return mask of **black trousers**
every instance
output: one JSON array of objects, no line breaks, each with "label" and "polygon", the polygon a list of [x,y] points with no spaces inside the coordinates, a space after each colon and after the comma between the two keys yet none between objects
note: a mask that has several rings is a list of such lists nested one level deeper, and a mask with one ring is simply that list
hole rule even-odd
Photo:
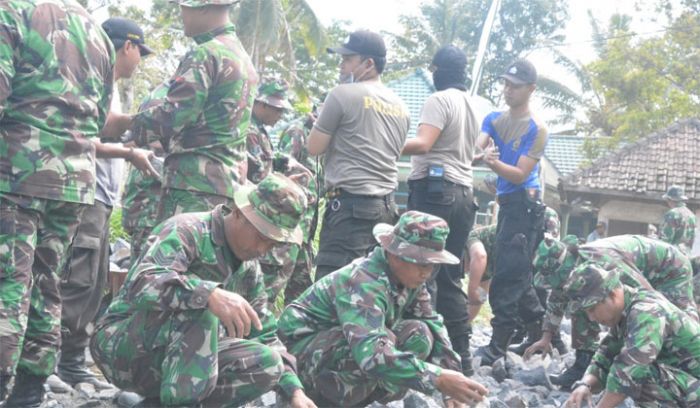
[{"label": "black trousers", "polygon": [[[448,223],[450,230],[446,243],[446,249],[461,260],[466,242],[474,220],[476,208],[473,197],[473,192],[471,188],[446,181],[442,181],[441,192],[428,192],[429,182],[425,179],[408,181],[409,189],[408,209],[420,211],[441,217]],[[462,280],[465,276],[462,262],[456,265],[441,265],[430,280],[428,286],[436,311],[443,316],[444,321],[452,342],[457,341],[454,337],[470,333],[470,326],[468,322],[468,303],[467,296],[462,287]]]},{"label": "black trousers", "polygon": [[320,237],[319,251],[316,258],[316,281],[334,271],[348,264],[354,259],[367,255],[369,249],[374,247],[377,243],[372,233],[374,226],[379,223],[395,224],[398,216],[398,212],[393,193],[383,197],[363,196],[342,192],[336,197],[327,199]]},{"label": "black trousers", "polygon": [[519,318],[524,324],[540,320],[544,314],[544,310],[536,293],[532,279],[532,261],[536,247],[541,239],[544,226],[544,205],[537,199],[530,198],[524,191],[499,196],[499,210],[496,243],[497,256],[494,275],[490,287],[489,300],[494,316],[490,323],[494,330],[508,331],[517,328]]}]

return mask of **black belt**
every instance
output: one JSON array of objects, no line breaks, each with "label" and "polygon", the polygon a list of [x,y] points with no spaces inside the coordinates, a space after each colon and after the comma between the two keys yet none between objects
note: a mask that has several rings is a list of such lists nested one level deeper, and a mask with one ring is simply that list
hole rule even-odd
[{"label": "black belt", "polygon": [[535,200],[540,200],[540,189],[529,188],[529,189],[520,190],[515,192],[498,195],[497,200],[500,205],[507,204],[513,202],[522,202],[526,199]]},{"label": "black belt", "polygon": [[327,199],[346,198],[354,198],[377,199],[383,199],[392,198],[394,194],[394,191],[386,195],[363,195],[351,193],[339,188],[334,188],[336,189],[331,189],[326,192],[325,196]]},{"label": "black belt", "polygon": [[[444,179],[441,182],[449,186],[460,187],[467,190],[472,190],[472,187],[457,183]],[[417,184],[424,185],[428,183],[429,181],[427,177],[419,179],[409,180],[408,179],[407,183],[409,186],[413,184]]]}]

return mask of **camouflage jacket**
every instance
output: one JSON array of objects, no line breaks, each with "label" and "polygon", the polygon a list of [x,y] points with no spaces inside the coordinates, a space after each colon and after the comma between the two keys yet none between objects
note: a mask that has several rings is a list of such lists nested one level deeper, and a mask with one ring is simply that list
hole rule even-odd
[{"label": "camouflage jacket", "polygon": [[256,184],[260,182],[272,171],[273,147],[268,133],[263,124],[259,122],[253,116],[252,125],[248,128],[246,142],[248,166],[247,175],[248,180]]},{"label": "camouflage jacket", "polygon": [[695,215],[685,205],[671,209],[667,212],[660,227],[660,240],[679,247],[684,253],[689,254],[692,248],[695,235],[696,221]]},{"label": "camouflage jacket", "polygon": [[305,124],[305,120],[297,119],[291,123],[288,127],[284,129],[280,135],[278,145],[278,151],[289,154],[306,167],[316,176],[318,185],[323,187],[323,175],[322,158],[310,156],[307,147],[308,136],[310,129]]},{"label": "camouflage jacket", "polygon": [[[137,230],[149,229],[155,226],[158,213],[158,209],[161,193],[161,182],[160,178],[146,176],[133,166],[129,166],[127,180],[125,184],[122,199],[122,225],[128,234],[132,234]],[[163,158],[157,157],[152,163],[162,163]],[[162,172],[162,164],[155,169]]]},{"label": "camouflage jacket", "polygon": [[[253,328],[247,339],[257,341],[272,347],[281,354],[285,363],[285,372],[280,380],[279,385],[289,397],[294,389],[303,387],[296,375],[295,360],[286,350],[276,335],[277,321],[268,306],[262,273],[257,260],[242,262],[237,259],[227,245],[224,230],[224,216],[231,211],[223,206],[218,206],[211,212],[181,214],[171,218],[158,226],[153,232],[149,247],[145,249],[139,263],[132,266],[122,287],[98,325],[98,329],[130,317],[135,311],[159,311],[174,312],[190,310],[206,309],[210,293],[217,287],[239,294],[249,302],[260,318],[263,328],[259,331]],[[225,336],[225,330],[221,329],[220,337]]]},{"label": "camouflage jacket", "polygon": [[109,110],[113,83],[114,50],[109,39],[100,27],[78,3],[70,0],[0,1],[0,134],[0,191],[4,192],[54,200],[81,203],[93,203],[95,190],[95,147],[90,139],[98,136]]},{"label": "camouflage jacket", "polygon": [[[290,343],[313,338],[313,334],[322,332],[334,327],[342,327],[354,358],[362,370],[371,376],[401,387],[406,387],[429,394],[435,391],[435,379],[441,374],[442,368],[460,370],[461,364],[459,356],[452,350],[442,319],[432,308],[429,295],[424,285],[418,289],[399,288],[389,276],[389,267],[382,248],[376,248],[369,256],[356,261],[318,281],[287,307],[280,317],[278,334],[284,343]],[[418,319],[429,327],[434,337],[434,345],[428,361],[418,360],[413,354],[401,352],[395,348],[387,333],[387,329],[391,329],[401,320]]]},{"label": "camouflage jacket", "polygon": [[594,375],[608,392],[621,393],[633,398],[640,396],[642,388],[648,379],[650,365],[655,364],[665,365],[685,372],[696,378],[700,378],[700,324],[690,319],[663,296],[654,291],[625,287],[625,307],[622,318],[618,324],[612,328],[602,342],[587,370],[587,374]]},{"label": "camouflage jacket", "polygon": [[244,184],[247,171],[245,140],[256,90],[257,76],[249,57],[235,34],[235,26],[228,24],[211,32],[194,36],[197,46],[183,57],[177,70],[171,79],[162,85],[166,95],[155,95],[146,103],[148,107],[135,115],[131,138],[142,146],[159,139],[167,154],[163,177],[163,187],[203,192],[232,198],[237,185]]},{"label": "camouflage jacket", "polygon": [[481,280],[487,280],[493,277],[494,268],[496,256],[495,252],[496,246],[496,240],[497,224],[487,225],[470,231],[467,241],[465,250],[468,251],[471,246],[479,241],[484,246],[487,257],[487,265],[486,270]]},{"label": "camouflage jacket", "polygon": [[[578,250],[579,255],[575,263],[562,267],[569,270],[564,274],[569,274],[577,266],[585,262],[594,262],[604,267],[609,266],[619,267],[622,273],[621,278],[622,283],[630,287],[639,288],[649,285],[662,293],[667,290],[674,292],[686,291],[692,300],[692,269],[689,259],[676,248],[668,244],[639,235],[622,235],[602,239],[580,246]],[[543,324],[544,330],[556,332],[567,309],[568,298],[563,288],[566,280],[562,280],[561,285],[552,288],[547,304],[547,309]]]},{"label": "camouflage jacket", "polygon": [[555,210],[550,207],[546,206],[545,208],[544,217],[545,222],[544,223],[545,232],[551,234],[554,238],[559,239],[560,233],[560,221],[559,216]]}]

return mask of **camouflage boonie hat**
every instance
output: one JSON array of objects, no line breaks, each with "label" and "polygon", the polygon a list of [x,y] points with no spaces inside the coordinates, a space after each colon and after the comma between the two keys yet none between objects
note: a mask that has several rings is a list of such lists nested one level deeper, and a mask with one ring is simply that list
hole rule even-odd
[{"label": "camouflage boonie hat", "polygon": [[589,308],[604,300],[613,290],[621,285],[620,280],[620,273],[616,268],[606,269],[593,263],[585,263],[575,268],[566,284],[564,289],[569,299],[568,311],[572,313],[576,311]]},{"label": "camouflage boonie hat", "polygon": [[170,0],[170,3],[175,3],[181,6],[189,7],[194,8],[202,7],[210,5],[232,5],[241,1],[239,0]]},{"label": "camouflage boonie hat", "polygon": [[553,239],[550,234],[546,234],[546,238],[542,240],[537,249],[533,264],[535,273],[534,280],[534,285],[538,287],[545,288],[559,287],[569,276],[570,269],[575,261],[574,255],[569,253],[567,246],[578,244],[578,239],[573,235],[568,235],[561,240]]},{"label": "camouflage boonie hat", "polygon": [[374,236],[384,249],[408,262],[420,264],[459,264],[459,259],[445,249],[445,244],[449,231],[448,225],[442,218],[417,211],[408,211],[403,214],[395,226],[382,223],[376,225],[373,230]]},{"label": "camouflage boonie hat", "polygon": [[258,87],[258,95],[255,100],[277,108],[287,110],[292,110],[293,108],[287,98],[288,87],[284,82],[278,81],[266,81]]},{"label": "camouflage boonie hat", "polygon": [[256,186],[244,186],[238,191],[234,193],[234,202],[248,220],[255,226],[258,231],[267,237],[278,242],[301,244],[303,235],[298,225],[307,207],[307,200],[305,194],[298,185],[283,175],[273,173],[264,179]]},{"label": "camouflage boonie hat", "polygon": [[662,198],[666,200],[677,201],[685,201],[689,199],[684,193],[684,187],[677,185],[671,185],[668,190],[662,197]]}]

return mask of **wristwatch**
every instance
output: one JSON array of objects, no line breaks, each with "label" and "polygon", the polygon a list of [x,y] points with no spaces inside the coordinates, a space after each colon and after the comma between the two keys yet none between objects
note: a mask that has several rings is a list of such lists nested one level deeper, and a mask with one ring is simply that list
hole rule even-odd
[{"label": "wristwatch", "polygon": [[579,387],[580,386],[585,386],[587,389],[588,387],[589,392],[592,390],[590,385],[587,383],[581,380],[574,382],[571,389],[572,391]]}]

